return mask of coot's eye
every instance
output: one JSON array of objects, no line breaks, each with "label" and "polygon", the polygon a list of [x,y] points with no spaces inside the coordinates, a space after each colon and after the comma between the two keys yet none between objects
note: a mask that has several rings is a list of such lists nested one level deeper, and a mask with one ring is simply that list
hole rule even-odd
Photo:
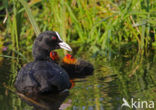
[{"label": "coot's eye", "polygon": [[51,37],[53,38],[51,39],[56,40],[56,37],[54,36]]}]

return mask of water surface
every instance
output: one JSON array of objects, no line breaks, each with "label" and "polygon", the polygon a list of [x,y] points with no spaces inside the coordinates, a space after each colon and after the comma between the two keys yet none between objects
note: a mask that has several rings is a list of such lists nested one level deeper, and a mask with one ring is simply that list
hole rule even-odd
[{"label": "water surface", "polygon": [[[112,58],[108,60],[108,59],[103,57],[91,58],[87,59],[93,64],[95,68],[94,75],[79,79],[75,79],[75,86],[71,89],[69,93],[64,93],[60,95],[50,95],[47,97],[34,98],[30,99],[21,95],[16,93],[13,84],[15,78],[18,70],[20,69],[23,64],[19,65],[21,60],[9,58],[4,58],[1,60],[0,71],[0,110],[31,110],[36,109],[36,110],[49,108],[54,109],[58,108],[62,109],[73,110],[120,110],[122,103],[122,98],[124,98],[130,102],[131,98],[142,101],[156,101],[156,57],[153,52],[146,56],[135,55],[117,55]],[[125,107],[122,109],[126,109]]]}]

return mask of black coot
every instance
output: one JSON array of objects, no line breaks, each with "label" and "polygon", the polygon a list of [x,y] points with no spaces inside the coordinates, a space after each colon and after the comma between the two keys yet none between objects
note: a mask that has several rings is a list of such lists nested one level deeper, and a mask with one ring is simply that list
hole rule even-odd
[{"label": "black coot", "polygon": [[[66,55],[63,59],[63,60],[60,65],[68,74],[70,78],[70,79],[77,78],[83,78],[89,75],[92,75],[94,70],[94,68],[92,64],[86,61],[81,59],[77,59],[72,56],[73,55],[67,54]],[[50,53],[50,58],[57,63],[59,62],[59,58],[60,59],[58,54],[56,53],[58,52],[52,51]]]},{"label": "black coot", "polygon": [[81,78],[85,77],[89,75],[92,75],[94,70],[93,65],[90,63],[86,61],[81,59],[77,59],[72,56],[73,55],[68,54],[63,58],[63,62],[61,63],[61,67],[66,71],[71,79],[74,78]]},{"label": "black coot", "polygon": [[52,92],[52,93],[56,93],[62,91],[71,87],[71,83],[70,82],[69,77],[65,70],[58,65],[53,61],[50,59],[49,55],[51,50],[53,50],[61,48],[71,51],[71,49],[69,45],[64,42],[63,41],[60,37],[58,33],[53,31],[47,31],[42,33],[35,39],[33,47],[33,51],[34,61],[25,65],[19,72],[16,78],[15,84],[15,88],[20,92],[26,94],[40,94]]}]

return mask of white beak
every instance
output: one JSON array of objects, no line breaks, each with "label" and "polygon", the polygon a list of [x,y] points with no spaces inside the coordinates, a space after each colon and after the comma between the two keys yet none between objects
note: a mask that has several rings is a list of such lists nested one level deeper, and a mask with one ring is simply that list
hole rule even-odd
[{"label": "white beak", "polygon": [[72,51],[71,47],[66,43],[64,42],[60,42],[59,44],[60,48],[70,51]]}]

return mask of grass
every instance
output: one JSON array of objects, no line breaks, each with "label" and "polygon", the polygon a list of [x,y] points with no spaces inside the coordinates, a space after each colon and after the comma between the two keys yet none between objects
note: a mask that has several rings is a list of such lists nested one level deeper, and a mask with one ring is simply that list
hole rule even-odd
[{"label": "grass", "polygon": [[64,40],[71,43],[72,47],[76,48],[75,53],[79,54],[86,50],[92,54],[99,54],[107,56],[111,56],[112,54],[120,51],[120,47],[124,44],[131,44],[135,43],[137,44],[136,48],[138,48],[140,54],[147,53],[148,49],[152,49],[156,47],[155,36],[155,30],[156,23],[155,21],[156,15],[154,10],[156,10],[156,4],[154,0],[139,0],[137,1],[133,0],[121,1],[113,0],[109,1],[105,0],[93,0],[89,1],[77,0],[78,1],[73,0],[47,1],[36,0],[27,2],[23,0],[13,0],[6,2],[2,1],[4,5],[0,8],[3,12],[0,22],[2,23],[6,13],[8,17],[5,23],[1,25],[1,36],[11,42],[12,45],[9,48],[19,49],[24,55],[23,50],[31,51],[32,44],[34,39],[40,32],[47,30],[55,30],[60,33]]},{"label": "grass", "polygon": [[[100,107],[101,103],[98,99],[103,95],[105,91],[98,88],[99,80],[104,83],[105,80],[101,80],[101,78],[105,78],[105,76],[116,75],[118,79],[111,79],[118,87],[121,97],[125,97],[126,99],[130,99],[130,93],[137,90],[139,95],[149,97],[153,100],[151,97],[156,95],[150,95],[156,89],[150,87],[155,87],[155,66],[150,62],[155,62],[156,58],[154,56],[143,64],[145,56],[150,56],[150,54],[156,47],[156,34],[155,36],[156,28],[156,0],[48,0],[2,0],[0,8],[1,15],[0,16],[0,65],[3,58],[7,58],[11,63],[11,70],[12,74],[10,74],[11,84],[12,85],[16,76],[18,68],[21,68],[21,64],[29,62],[33,59],[31,54],[33,41],[39,33],[48,30],[53,30],[58,31],[64,40],[70,44],[73,49],[73,54],[80,55],[83,57],[91,56],[97,60],[91,59],[96,68],[95,73],[90,79],[90,82],[94,81],[95,85],[91,88],[89,93],[84,89],[79,91],[75,88],[70,91],[76,93],[72,100],[84,100],[85,104],[90,103],[88,96],[91,97],[95,97],[95,105],[98,110]],[[109,91],[110,98],[115,99],[113,95],[112,88]],[[81,101],[73,103],[83,107],[84,105]],[[84,95],[85,93],[88,99],[80,96]],[[84,83],[80,84],[80,88],[84,86]],[[112,60],[109,62],[107,61],[107,57]],[[19,99],[17,104],[22,103]],[[110,99],[106,99],[107,102],[110,102]],[[7,51],[3,50],[7,47]],[[91,84],[89,82],[87,86],[86,87]]]}]

